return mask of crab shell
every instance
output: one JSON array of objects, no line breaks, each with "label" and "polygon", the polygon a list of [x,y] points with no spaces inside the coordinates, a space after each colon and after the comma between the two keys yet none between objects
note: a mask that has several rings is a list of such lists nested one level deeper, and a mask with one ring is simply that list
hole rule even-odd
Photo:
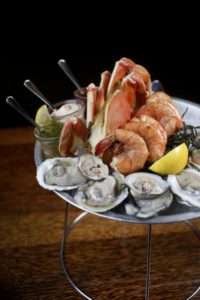
[{"label": "crab shell", "polygon": [[144,67],[137,65],[131,60],[127,58],[123,58],[116,62],[112,75],[107,71],[103,72],[101,76],[101,82],[98,89],[92,82],[87,88],[87,119],[86,124],[88,128],[91,127],[91,134],[89,140],[93,153],[96,153],[96,145],[107,136],[113,133],[118,128],[130,120],[136,107],[136,97],[137,99],[137,105],[142,105],[146,98],[151,92],[151,82],[149,73]]}]

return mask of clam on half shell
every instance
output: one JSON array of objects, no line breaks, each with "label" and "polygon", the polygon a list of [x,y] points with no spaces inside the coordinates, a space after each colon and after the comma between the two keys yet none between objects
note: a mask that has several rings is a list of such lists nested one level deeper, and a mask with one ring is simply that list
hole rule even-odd
[{"label": "clam on half shell", "polygon": [[167,179],[174,194],[178,196],[180,196],[175,199],[180,203],[189,206],[200,207],[200,172],[196,170],[191,168],[188,168],[183,171],[177,175],[169,175]]},{"label": "clam on half shell", "polygon": [[110,175],[101,181],[90,181],[80,187],[77,191],[74,197],[75,201],[82,207],[88,210],[96,212],[104,212],[109,210],[119,205],[122,201],[126,199],[128,195],[128,188],[122,185],[118,182],[118,178]]},{"label": "clam on half shell", "polygon": [[59,191],[70,190],[74,189],[85,183],[87,180],[80,172],[77,167],[78,158],[55,158],[51,159],[48,159],[41,163],[37,169],[37,173],[36,177],[39,184],[44,188],[50,190],[55,190]]}]

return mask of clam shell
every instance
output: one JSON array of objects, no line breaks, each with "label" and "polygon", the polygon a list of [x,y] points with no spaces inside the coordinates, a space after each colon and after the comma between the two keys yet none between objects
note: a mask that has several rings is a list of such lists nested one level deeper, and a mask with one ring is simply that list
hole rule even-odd
[{"label": "clam shell", "polygon": [[77,167],[78,158],[54,158],[52,159],[48,159],[41,163],[37,169],[37,173],[36,177],[39,184],[44,188],[50,190],[55,190],[59,191],[70,190],[74,189],[78,187],[86,182],[86,178],[82,176]]}]

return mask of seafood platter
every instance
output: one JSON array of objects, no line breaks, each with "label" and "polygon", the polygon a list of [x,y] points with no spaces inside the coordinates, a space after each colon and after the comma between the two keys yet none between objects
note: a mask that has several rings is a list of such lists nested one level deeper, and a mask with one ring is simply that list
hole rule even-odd
[{"label": "seafood platter", "polygon": [[[189,101],[172,97],[162,91],[155,91],[152,87],[151,77],[148,71],[142,66],[127,58],[123,58],[116,62],[112,72],[106,71],[102,72],[99,87],[92,83],[87,86],[87,94],[85,118],[73,117],[66,120],[61,129],[59,136],[58,151],[59,155],[55,157],[44,157],[39,142],[35,143],[35,160],[37,168],[37,181],[43,188],[54,191],[64,200],[81,209],[100,216],[127,222],[142,223],[165,223],[185,220],[200,217],[200,106]],[[167,162],[168,165],[163,172],[163,164]],[[157,161],[160,168],[153,167]]]}]

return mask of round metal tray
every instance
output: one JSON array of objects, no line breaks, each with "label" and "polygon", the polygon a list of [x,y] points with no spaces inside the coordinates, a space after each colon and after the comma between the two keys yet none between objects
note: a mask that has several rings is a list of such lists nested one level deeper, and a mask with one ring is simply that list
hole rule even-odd
[{"label": "round metal tray", "polygon": [[[190,207],[180,204],[175,201],[173,201],[172,205],[166,210],[158,214],[153,217],[147,219],[143,219],[132,216],[127,215],[125,212],[124,205],[123,203],[111,210],[103,213],[96,213],[83,208],[75,202],[73,196],[75,192],[74,191],[66,192],[60,192],[54,191],[57,195],[66,201],[82,210],[88,211],[92,214],[98,215],[98,216],[114,220],[122,221],[131,223],[146,224],[158,224],[174,222],[182,221],[200,217],[200,208]],[[200,105],[199,105],[187,100],[177,98],[173,98],[175,103],[181,114],[185,112],[186,108],[189,108],[184,118],[185,123],[196,126],[198,126],[200,121],[199,122],[200,110]],[[34,158],[37,167],[41,163],[43,159],[39,143],[37,141],[35,145]]]}]

